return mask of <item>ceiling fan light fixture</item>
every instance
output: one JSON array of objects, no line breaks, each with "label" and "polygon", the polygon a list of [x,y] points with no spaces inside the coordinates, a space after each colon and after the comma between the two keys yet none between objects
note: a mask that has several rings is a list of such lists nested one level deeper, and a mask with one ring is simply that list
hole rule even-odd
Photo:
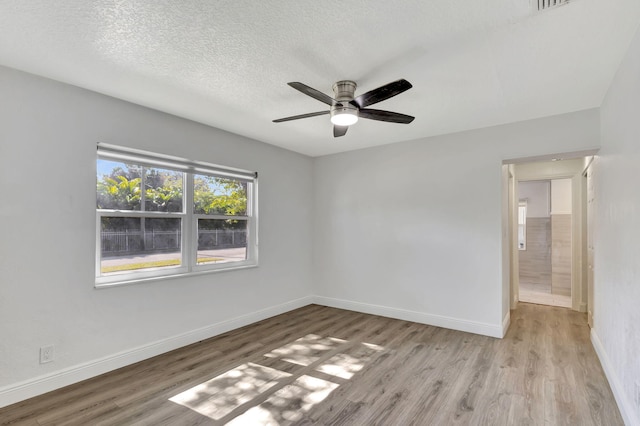
[{"label": "ceiling fan light fixture", "polygon": [[337,105],[331,108],[331,121],[333,125],[340,126],[349,126],[355,124],[358,120],[358,109],[350,105]]}]

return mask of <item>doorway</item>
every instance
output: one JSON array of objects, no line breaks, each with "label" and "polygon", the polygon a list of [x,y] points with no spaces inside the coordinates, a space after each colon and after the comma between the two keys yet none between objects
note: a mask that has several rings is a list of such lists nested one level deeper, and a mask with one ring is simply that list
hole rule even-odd
[{"label": "doorway", "polygon": [[[503,224],[505,231],[503,235],[503,268],[504,274],[503,287],[506,291],[504,301],[515,310],[519,301],[562,306],[586,313],[588,300],[587,233],[587,179],[583,176],[597,150],[577,153],[552,156],[507,160],[503,161],[503,191],[504,197]],[[549,261],[545,267],[527,265],[527,256]],[[533,200],[533,194],[526,195],[527,190],[543,192],[541,212],[540,204]],[[531,189],[527,185],[539,187]],[[521,194],[520,185],[525,191]],[[524,259],[521,265],[520,256]]]},{"label": "doorway", "polygon": [[519,301],[571,308],[572,304],[571,292],[572,270],[572,210],[571,178],[559,179],[520,181],[518,187],[518,239],[519,261]]}]

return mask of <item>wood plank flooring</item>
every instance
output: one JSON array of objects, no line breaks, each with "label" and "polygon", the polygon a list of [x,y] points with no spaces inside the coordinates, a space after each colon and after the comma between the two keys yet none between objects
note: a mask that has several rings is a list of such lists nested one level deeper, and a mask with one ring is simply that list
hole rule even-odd
[{"label": "wood plank flooring", "polygon": [[585,315],[566,309],[521,303],[512,314],[512,324],[505,339],[497,339],[349,311],[311,305],[17,404],[0,409],[0,425],[289,425],[623,425],[622,419],[591,343]]},{"label": "wood plank flooring", "polygon": [[572,301],[571,296],[564,295],[552,294],[550,286],[546,287],[536,285],[529,283],[520,282],[519,287],[519,301],[529,303],[556,306],[570,308],[572,307]]}]

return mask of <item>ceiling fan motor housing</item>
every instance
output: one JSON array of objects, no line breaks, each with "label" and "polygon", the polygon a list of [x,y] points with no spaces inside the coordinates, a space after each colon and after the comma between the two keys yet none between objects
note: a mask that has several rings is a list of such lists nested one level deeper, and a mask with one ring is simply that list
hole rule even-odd
[{"label": "ceiling fan motor housing", "polygon": [[355,82],[349,80],[337,81],[333,86],[334,95],[334,99],[340,102],[348,102],[354,99],[357,86]]},{"label": "ceiling fan motor housing", "polygon": [[[355,91],[357,86],[355,82],[346,80],[336,82],[333,86],[334,98],[338,103],[337,103],[332,106],[330,111],[332,119],[332,122],[337,123],[333,118],[334,116],[343,114],[353,116],[357,122],[358,113],[359,109],[350,103],[354,98]],[[355,122],[353,119],[349,122]]]}]

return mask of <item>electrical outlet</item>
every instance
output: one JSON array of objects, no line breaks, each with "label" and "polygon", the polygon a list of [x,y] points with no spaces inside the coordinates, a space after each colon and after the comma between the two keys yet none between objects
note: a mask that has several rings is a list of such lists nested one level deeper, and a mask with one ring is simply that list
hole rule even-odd
[{"label": "electrical outlet", "polygon": [[47,345],[49,346],[44,346],[40,348],[40,364],[48,363],[53,361],[54,355],[54,345]]}]

